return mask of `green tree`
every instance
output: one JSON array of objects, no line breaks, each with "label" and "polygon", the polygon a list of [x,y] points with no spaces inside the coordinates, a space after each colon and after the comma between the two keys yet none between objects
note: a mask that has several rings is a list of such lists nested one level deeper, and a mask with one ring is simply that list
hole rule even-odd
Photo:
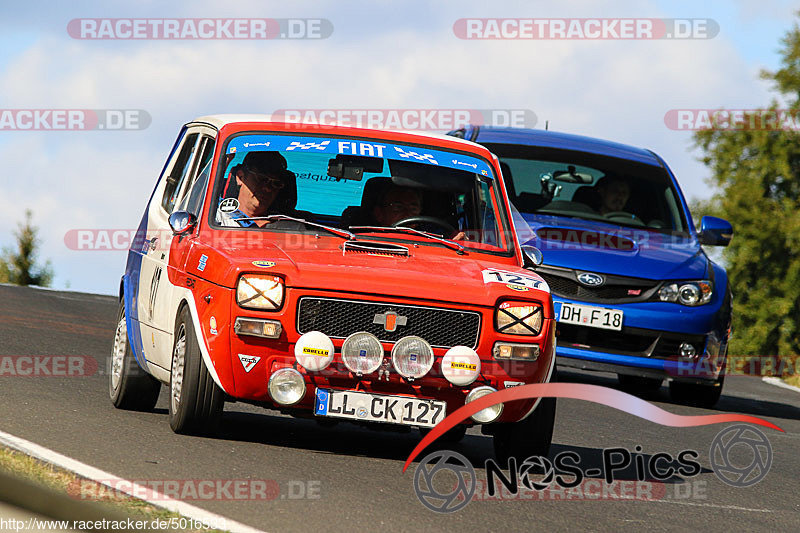
[{"label": "green tree", "polygon": [[[800,205],[800,132],[785,127],[786,122],[778,120],[773,128],[760,113],[754,113],[744,121],[748,126],[738,129],[710,129],[697,132],[694,140],[703,152],[701,159],[712,171],[710,182],[716,192],[710,201],[700,204],[704,213],[727,218],[734,226],[734,237],[724,256],[734,298],[733,336],[729,352],[738,355],[786,355],[800,353]],[[800,29],[796,23],[782,41],[782,66],[777,72],[762,72],[762,78],[772,81],[783,103],[774,98],[767,109],[780,117],[780,110],[789,110],[795,113],[800,109]],[[788,114],[790,118],[800,120],[800,116]]]},{"label": "green tree", "polygon": [[17,251],[5,250],[0,261],[0,282],[8,282],[20,285],[28,285],[49,286],[52,281],[53,274],[52,267],[49,261],[42,266],[36,265],[37,252],[40,242],[38,238],[38,230],[32,223],[32,210],[26,210],[24,223],[19,224],[18,229],[14,234],[17,241]]}]

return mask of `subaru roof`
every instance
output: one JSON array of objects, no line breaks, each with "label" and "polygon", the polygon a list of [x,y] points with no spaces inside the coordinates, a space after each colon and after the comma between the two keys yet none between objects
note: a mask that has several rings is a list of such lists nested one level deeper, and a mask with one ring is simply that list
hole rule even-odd
[{"label": "subaru roof", "polygon": [[658,166],[662,165],[660,159],[648,150],[610,141],[584,136],[539,129],[489,126],[472,127],[478,130],[467,131],[466,139],[485,143],[512,144],[538,146],[594,153],[613,157],[633,160],[644,163]]}]

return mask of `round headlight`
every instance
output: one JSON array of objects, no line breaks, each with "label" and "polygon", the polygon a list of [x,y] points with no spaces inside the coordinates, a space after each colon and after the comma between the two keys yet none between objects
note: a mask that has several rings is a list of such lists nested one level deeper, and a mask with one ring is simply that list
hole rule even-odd
[{"label": "round headlight", "polygon": [[298,363],[307,370],[312,371],[320,371],[325,369],[331,362],[334,356],[334,347],[330,338],[322,332],[316,331],[304,333],[297,341],[294,352]]},{"label": "round headlight", "polygon": [[378,338],[373,334],[366,332],[358,332],[347,337],[344,342],[341,349],[341,353],[344,364],[350,371],[358,375],[367,374],[374,372],[379,368],[384,358],[384,350]]},{"label": "round headlight", "polygon": [[673,283],[664,286],[658,291],[659,299],[662,301],[671,302],[675,302],[678,297],[678,290],[677,285]]},{"label": "round headlight", "polygon": [[694,284],[683,284],[679,290],[678,299],[681,304],[688,305],[696,305],[700,300],[702,295],[699,287]]},{"label": "round headlight", "polygon": [[407,336],[399,340],[392,349],[391,356],[394,369],[401,375],[407,378],[412,379],[420,378],[427,374],[432,368],[434,361],[434,355],[431,346],[422,338],[415,336]]},{"label": "round headlight", "polygon": [[[498,419],[502,413],[503,409],[503,403],[498,404],[487,408],[477,412],[470,417],[476,422],[481,423],[490,423]],[[493,387],[485,386],[481,386],[474,389],[467,395],[465,403],[469,403],[496,391]]]},{"label": "round headlight", "polygon": [[304,378],[298,371],[291,368],[283,368],[274,372],[269,379],[268,390],[271,398],[277,403],[284,406],[289,406],[298,403],[304,396],[306,389]]}]

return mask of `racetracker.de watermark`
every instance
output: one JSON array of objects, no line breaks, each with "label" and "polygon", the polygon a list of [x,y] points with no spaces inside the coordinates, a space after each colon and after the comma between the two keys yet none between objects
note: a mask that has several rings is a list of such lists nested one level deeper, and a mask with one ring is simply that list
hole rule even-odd
[{"label": "racetracker.de watermark", "polygon": [[0,357],[0,377],[10,376],[17,377],[86,377],[95,375],[98,370],[98,363],[96,359],[90,356],[72,355],[6,355]]},{"label": "racetracker.de watermark", "polygon": [[710,39],[716,37],[720,29],[719,25],[714,19],[700,18],[497,18],[460,18],[453,24],[453,32],[458,39],[495,40],[645,40],[668,39]]},{"label": "racetracker.de watermark", "polygon": [[323,18],[137,18],[82,18],[71,20],[67,26],[67,32],[73,39],[92,40],[261,40],[284,39],[327,39],[333,32],[333,25],[331,21]]},{"label": "racetracker.de watermark", "polygon": [[[503,238],[507,241],[512,241],[518,236],[521,243],[535,246],[544,252],[551,250],[589,250],[606,249],[632,253],[646,248],[668,249],[672,247],[685,247],[690,236],[680,232],[673,234],[642,230],[626,229],[604,232],[589,230],[565,230],[554,228],[539,229],[535,236],[532,232],[504,233]],[[138,250],[143,251],[170,250],[173,234],[171,230],[167,229],[147,234],[136,229],[108,228],[88,229],[69,229],[64,236],[64,245],[72,251],[117,251]],[[283,249],[314,249],[318,244],[315,232],[279,234],[268,231],[227,231],[211,232],[209,237],[213,246],[223,246],[251,250],[264,249],[277,241]],[[328,181],[335,182],[336,178],[319,174],[297,174],[297,180]],[[483,239],[480,231],[465,231],[466,240],[462,243],[468,246],[470,242],[479,242]]]},{"label": "racetracker.de watermark", "polygon": [[278,109],[272,113],[273,119],[280,120],[293,124],[339,125],[368,128],[422,130],[453,130],[468,124],[505,127],[534,128],[537,122],[537,115],[531,109],[442,109],[420,108],[418,109]]},{"label": "racetracker.de watermark", "polygon": [[752,131],[756,130],[775,131],[800,131],[800,110],[786,109],[673,109],[666,112],[664,118],[665,125],[671,130],[684,131],[718,130],[723,131]]},{"label": "racetracker.de watermark", "polygon": [[100,130],[111,131],[142,130],[147,128],[152,122],[152,118],[147,111],[139,109],[0,109],[0,131],[67,131]]},{"label": "racetracker.de watermark", "polygon": [[729,354],[725,357],[705,357],[686,358],[675,355],[665,360],[664,368],[669,376],[683,378],[716,379],[721,371],[721,366],[724,362],[724,372],[728,375],[757,377],[781,377],[800,376],[800,355],[743,355]]},{"label": "racetracker.de watermark", "polygon": [[253,501],[294,500],[317,500],[322,497],[320,480],[290,480],[282,483],[272,479],[157,479],[127,480],[115,478],[94,480],[84,479],[72,481],[67,488],[68,494],[77,499],[101,501],[117,501],[133,497],[150,501],[180,500],[185,501]]}]

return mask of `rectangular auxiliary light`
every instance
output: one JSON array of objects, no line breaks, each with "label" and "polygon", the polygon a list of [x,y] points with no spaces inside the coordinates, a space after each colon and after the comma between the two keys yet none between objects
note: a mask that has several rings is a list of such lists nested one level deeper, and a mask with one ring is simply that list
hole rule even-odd
[{"label": "rectangular auxiliary light", "polygon": [[537,361],[540,349],[538,344],[524,344],[499,342],[494,345],[493,354],[494,358],[498,360],[508,360]]},{"label": "rectangular auxiliary light", "polygon": [[283,330],[280,322],[275,320],[269,320],[253,318],[237,317],[235,321],[234,328],[235,333],[239,335],[248,335],[269,338],[278,338]]}]

